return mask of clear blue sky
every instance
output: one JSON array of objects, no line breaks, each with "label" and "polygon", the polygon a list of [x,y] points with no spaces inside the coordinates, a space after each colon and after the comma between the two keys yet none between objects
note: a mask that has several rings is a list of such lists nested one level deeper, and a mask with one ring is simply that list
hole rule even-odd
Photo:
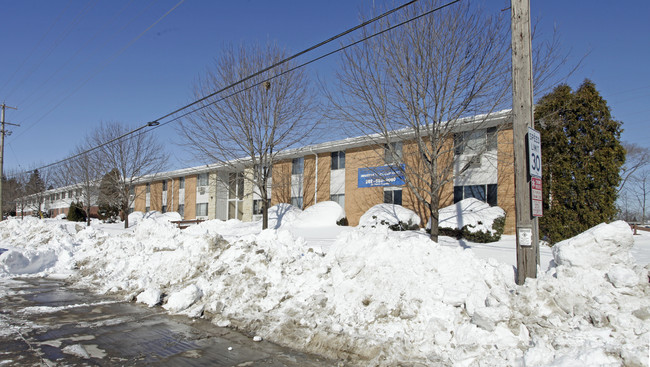
[{"label": "clear blue sky", "polygon": [[[191,101],[192,84],[211,64],[224,44],[275,41],[294,53],[357,24],[359,11],[369,12],[374,0],[294,1],[243,0],[213,1],[186,0],[134,42],[130,43],[177,4],[179,0],[98,1],[94,0],[22,1],[0,0],[2,28],[0,35],[0,101],[18,107],[18,111],[7,110],[6,121],[20,124],[6,140],[5,171],[24,170],[61,159],[102,121],[119,121],[138,126],[161,116]],[[571,51],[573,63],[589,52],[581,67],[567,82],[575,89],[585,78],[591,79],[608,102],[615,118],[624,122],[623,140],[649,147],[650,134],[647,116],[650,112],[650,21],[650,2],[531,0],[531,13],[544,35],[550,35],[555,26],[561,34],[563,48]],[[168,125],[157,130],[156,136],[170,147],[172,154],[171,169],[203,163],[187,161],[188,155],[172,143],[177,140],[174,126]],[[335,55],[312,66],[310,70],[326,76],[339,59]],[[508,0],[485,2],[488,11],[498,12],[510,5]],[[387,2],[375,0],[375,4],[384,6]]]}]

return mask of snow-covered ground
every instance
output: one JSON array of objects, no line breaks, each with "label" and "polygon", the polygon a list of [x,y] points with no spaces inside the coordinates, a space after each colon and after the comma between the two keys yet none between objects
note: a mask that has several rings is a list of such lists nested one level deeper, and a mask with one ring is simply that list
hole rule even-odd
[{"label": "snow-covered ground", "polygon": [[439,244],[430,241],[425,232],[392,232],[384,228],[355,228],[334,226],[341,213],[332,206],[324,205],[305,214],[287,207],[277,209],[270,221],[272,229],[262,231],[260,223],[211,220],[181,231],[169,222],[171,216],[151,215],[125,231],[119,224],[93,223],[91,227],[59,220],[10,219],[0,223],[0,271],[0,277],[6,281],[15,276],[60,276],[103,293],[117,294],[152,306],[160,305],[170,312],[209,319],[219,325],[243,329],[272,341],[360,365],[553,366],[634,365],[648,366],[650,354],[650,287],[648,277],[650,258],[650,231],[634,237],[625,222],[606,223],[551,248],[540,249],[541,273],[521,287],[514,283],[515,237],[506,235],[497,243],[479,244],[442,237]]}]

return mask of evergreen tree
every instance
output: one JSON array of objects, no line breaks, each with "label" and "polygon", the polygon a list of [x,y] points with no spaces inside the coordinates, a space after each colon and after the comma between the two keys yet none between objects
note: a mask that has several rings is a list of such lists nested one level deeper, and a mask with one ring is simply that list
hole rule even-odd
[{"label": "evergreen tree", "polygon": [[41,177],[39,172],[37,169],[32,172],[28,181],[25,187],[25,195],[33,195],[33,201],[34,205],[33,209],[39,217],[43,216],[41,205],[44,201],[45,197],[45,182]]},{"label": "evergreen tree", "polygon": [[120,177],[119,171],[117,169],[113,169],[104,175],[100,183],[99,191],[98,204],[99,213],[102,219],[110,219],[119,215],[120,209],[120,194],[118,185]]},{"label": "evergreen tree", "polygon": [[560,85],[541,99],[536,107],[535,116],[541,135],[542,147],[543,203],[544,215],[540,220],[540,233],[553,243],[574,236],[597,224],[613,220],[616,214],[617,187],[621,180],[619,172],[625,160],[625,151],[620,141],[621,123],[612,119],[608,104],[600,95],[591,81],[586,80],[574,93],[568,85]]},{"label": "evergreen tree", "polygon": [[85,221],[86,219],[85,211],[84,211],[82,203],[77,201],[78,202],[71,202],[68,212],[67,216],[67,220],[72,221],[78,222]]}]

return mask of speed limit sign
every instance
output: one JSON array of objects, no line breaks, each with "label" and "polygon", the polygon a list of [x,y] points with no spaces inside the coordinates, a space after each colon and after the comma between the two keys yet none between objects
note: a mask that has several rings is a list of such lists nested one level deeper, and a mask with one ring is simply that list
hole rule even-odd
[{"label": "speed limit sign", "polygon": [[529,127],[528,130],[528,144],[529,176],[534,177],[541,178],[541,137],[539,131],[536,130]]}]

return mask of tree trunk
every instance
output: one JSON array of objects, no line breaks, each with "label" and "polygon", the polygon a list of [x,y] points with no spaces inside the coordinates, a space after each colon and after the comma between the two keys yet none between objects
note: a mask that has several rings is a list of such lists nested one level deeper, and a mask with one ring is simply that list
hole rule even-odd
[{"label": "tree trunk", "polygon": [[122,210],[124,217],[124,228],[127,229],[128,229],[129,225],[128,216],[128,202],[127,205],[122,205]]}]

